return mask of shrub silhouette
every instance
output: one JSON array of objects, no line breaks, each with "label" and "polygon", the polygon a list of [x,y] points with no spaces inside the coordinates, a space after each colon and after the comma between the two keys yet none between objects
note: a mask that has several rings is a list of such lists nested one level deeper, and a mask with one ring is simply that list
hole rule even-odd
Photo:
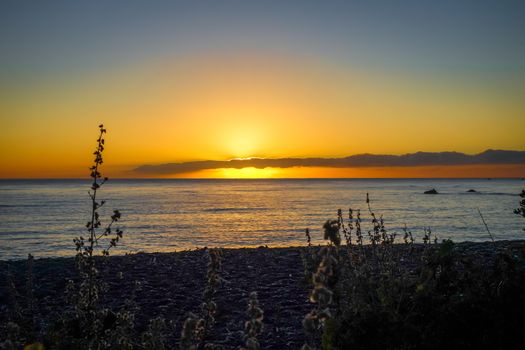
[{"label": "shrub silhouette", "polygon": [[[354,210],[350,209],[347,222],[342,217],[342,210],[338,211],[339,224],[336,228],[329,220],[331,232],[325,235],[325,239],[339,235],[338,229],[343,231],[347,244],[339,247],[330,244],[320,249],[324,250],[338,248],[337,261],[332,273],[321,275],[327,268],[326,258],[320,261],[313,278],[314,288],[311,295],[317,296],[316,290],[323,290],[326,297],[310,299],[319,305],[306,316],[303,323],[306,333],[306,342],[302,349],[413,349],[420,348],[431,349],[454,348],[477,349],[481,348],[508,349],[518,348],[521,341],[519,327],[524,321],[525,297],[518,286],[525,285],[525,249],[522,244],[510,246],[504,250],[499,249],[495,243],[490,250],[498,249],[491,260],[485,261],[477,255],[464,254],[460,248],[450,240],[444,240],[441,244],[431,244],[431,229],[424,229],[423,244],[415,246],[412,232],[404,227],[404,244],[394,244],[396,236],[387,232],[383,220],[374,214],[367,195],[367,204],[371,219],[372,228],[368,231],[369,245],[352,244],[353,228],[361,226],[361,221],[353,218]],[[329,276],[338,276],[329,287]],[[327,311],[321,311],[321,304],[325,305]],[[432,240],[437,243],[437,236]]]}]

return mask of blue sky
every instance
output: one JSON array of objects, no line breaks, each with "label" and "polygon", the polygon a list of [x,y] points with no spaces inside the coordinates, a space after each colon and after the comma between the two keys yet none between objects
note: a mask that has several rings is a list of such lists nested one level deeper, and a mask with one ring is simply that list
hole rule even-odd
[{"label": "blue sky", "polygon": [[442,74],[464,74],[481,77],[511,79],[517,75],[522,76],[525,70],[525,2],[521,1],[240,1],[9,1],[0,2],[0,71],[4,79],[79,71],[107,69],[123,63],[143,62],[164,56],[192,52],[250,50],[268,50],[292,52],[298,55],[312,56],[335,62],[352,62],[352,64],[414,72],[436,72]]}]

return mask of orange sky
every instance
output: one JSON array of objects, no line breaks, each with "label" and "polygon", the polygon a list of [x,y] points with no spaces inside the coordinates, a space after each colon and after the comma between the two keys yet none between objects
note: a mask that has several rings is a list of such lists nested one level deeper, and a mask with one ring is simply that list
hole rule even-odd
[{"label": "orange sky", "polygon": [[[520,16],[525,6],[520,2],[463,3],[451,0],[430,2],[352,1],[177,1],[122,2],[106,0],[80,2],[12,2],[0,12],[0,178],[87,177],[99,125],[103,122],[108,131],[105,170],[109,177],[133,177],[131,170],[141,165],[253,157],[266,158],[344,157],[363,153],[397,155],[409,153],[455,151],[473,155],[488,150],[525,150],[525,47],[523,43],[524,22]],[[477,166],[473,167],[324,169],[318,168],[211,170],[179,176],[214,177],[329,177],[522,176],[522,166]]]},{"label": "orange sky", "polygon": [[283,169],[277,168],[272,168],[258,169],[254,168],[232,169],[220,169],[206,170],[177,175],[178,178],[469,178],[473,177],[494,178],[509,177],[520,178],[525,177],[525,164],[523,165],[495,165],[429,166],[401,167],[381,167],[359,168],[331,168],[309,167],[296,167]]},{"label": "orange sky", "polygon": [[[449,77],[433,77],[432,85],[422,78],[401,76],[393,72],[364,71],[350,67],[279,53],[229,55],[215,52],[213,56],[183,57],[120,67],[90,76],[55,77],[0,89],[1,138],[0,143],[0,173],[2,178],[35,177],[85,177],[90,161],[99,122],[104,122],[108,130],[105,160],[110,177],[135,177],[128,171],[138,165],[197,160],[223,160],[239,157],[339,157],[362,153],[397,154],[420,151],[457,151],[475,154],[488,148],[518,150],[525,149],[522,133],[525,126],[522,116],[524,105],[517,91],[513,94]],[[251,171],[209,171],[181,176],[210,177],[462,177],[523,177],[522,167],[504,166],[500,167],[428,169],[424,168],[342,169],[297,168]]]},{"label": "orange sky", "polygon": [[[157,177],[180,178],[270,178],[474,178],[525,178],[525,165],[460,165],[458,166],[425,166],[403,167],[376,167],[342,168],[300,167],[284,168],[269,168],[259,169],[253,168],[231,169],[212,169],[179,174],[171,176],[162,175]],[[24,169],[17,169],[18,178],[87,178],[86,173],[83,168],[77,173],[71,172],[71,168],[55,169],[49,171],[35,172],[34,168],[28,167]],[[104,174],[112,177],[131,178],[142,177],[130,171],[130,167],[118,167],[106,165]],[[13,178],[9,176],[1,176],[5,178]]]}]

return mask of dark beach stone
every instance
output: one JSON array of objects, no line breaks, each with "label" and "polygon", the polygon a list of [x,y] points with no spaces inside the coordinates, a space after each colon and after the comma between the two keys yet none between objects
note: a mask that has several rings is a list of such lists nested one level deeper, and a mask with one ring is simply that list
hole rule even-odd
[{"label": "dark beach stone", "polygon": [[437,190],[435,189],[430,189],[432,190],[428,190],[423,193],[425,194],[438,194]]},{"label": "dark beach stone", "polygon": [[[209,340],[222,344],[226,349],[237,349],[242,340],[248,296],[251,291],[257,291],[260,305],[264,312],[264,331],[259,338],[262,350],[300,349],[304,342],[304,331],[301,323],[305,315],[317,306],[309,302],[309,295],[313,286],[305,282],[301,254],[306,248],[292,248],[244,249],[223,249],[221,276],[224,280],[218,288],[214,298],[218,308],[214,330]],[[125,307],[126,300],[132,300],[139,307],[134,319],[135,327],[134,334],[138,335],[148,329],[149,320],[161,316],[173,323],[173,331],[167,336],[166,343],[168,349],[178,348],[183,324],[188,311],[198,312],[203,299],[203,293],[206,287],[206,277],[208,258],[204,250],[172,253],[146,254],[107,257],[106,264],[100,264],[100,276],[105,282],[107,288],[100,301],[102,307],[109,307],[113,311],[104,320],[104,329],[114,329],[116,312]],[[78,278],[73,258],[56,258],[52,259],[35,259],[34,266],[35,288],[35,310],[42,310],[37,317],[42,324],[52,325],[67,307],[65,281],[70,278]],[[514,245],[518,248],[523,247],[523,241],[496,241],[479,243],[465,242],[456,244],[457,254],[465,254],[475,266],[492,267],[498,253]],[[25,260],[8,262],[0,260],[0,329],[4,329],[9,320],[9,309],[5,303],[9,296],[6,274],[8,265],[20,297],[26,296]],[[402,262],[407,270],[419,274],[423,253],[429,248],[422,244],[414,244],[412,253]],[[402,243],[393,247],[401,253],[405,247]],[[118,272],[123,272],[123,279],[116,278]],[[74,325],[68,329],[78,329],[81,325]],[[156,265],[148,264],[155,257]],[[142,282],[139,287],[134,286],[136,281]]]}]

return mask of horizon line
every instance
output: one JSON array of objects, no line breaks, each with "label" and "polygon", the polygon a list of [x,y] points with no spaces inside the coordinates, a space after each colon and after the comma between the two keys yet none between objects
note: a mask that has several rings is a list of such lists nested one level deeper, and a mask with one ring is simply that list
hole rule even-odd
[{"label": "horizon line", "polygon": [[[129,178],[125,177],[108,177],[109,182],[113,180],[183,180],[183,181],[187,180],[191,181],[196,180],[217,180],[221,181],[240,180],[448,180],[480,180],[484,179],[488,180],[492,180],[496,179],[501,180],[519,180],[524,181],[525,177],[503,177],[496,176],[492,177],[276,177],[244,178],[241,177],[237,178],[199,177],[193,178],[159,177],[133,177]],[[27,180],[82,180],[91,181],[91,177],[33,177],[21,177],[17,178],[0,178],[0,181]]]}]

